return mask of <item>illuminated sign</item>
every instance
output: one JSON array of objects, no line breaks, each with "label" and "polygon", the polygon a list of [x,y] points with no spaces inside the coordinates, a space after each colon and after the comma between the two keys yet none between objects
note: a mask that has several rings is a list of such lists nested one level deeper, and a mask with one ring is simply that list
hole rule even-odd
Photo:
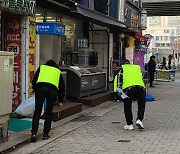
[{"label": "illuminated sign", "polygon": [[13,11],[19,11],[21,13],[26,13],[30,15],[34,15],[35,14],[35,10],[36,2],[35,0],[5,0],[0,2],[2,4],[0,4],[2,8],[9,9]]},{"label": "illuminated sign", "polygon": [[64,35],[65,33],[65,25],[56,23],[44,22],[42,23],[37,23],[36,26],[36,33],[39,34],[51,34],[60,35]]}]

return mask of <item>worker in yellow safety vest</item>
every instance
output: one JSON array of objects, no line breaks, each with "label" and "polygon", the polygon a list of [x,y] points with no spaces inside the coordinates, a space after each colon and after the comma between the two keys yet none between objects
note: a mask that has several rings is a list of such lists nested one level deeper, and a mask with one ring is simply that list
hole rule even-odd
[{"label": "worker in yellow safety vest", "polygon": [[144,119],[145,105],[145,86],[143,80],[143,78],[140,66],[138,65],[130,64],[130,63],[126,58],[122,64],[122,65],[119,71],[119,78],[117,82],[119,82],[118,86],[119,87],[117,88],[122,90],[121,98],[122,97],[124,104],[124,111],[127,125],[124,126],[124,129],[128,130],[132,130],[134,129],[133,124],[132,105],[132,99],[136,98],[138,101],[138,110],[137,114],[136,125],[138,128],[139,129],[144,129],[144,127],[142,123],[143,117]]},{"label": "worker in yellow safety vest", "polygon": [[35,109],[32,122],[31,138],[31,142],[35,142],[36,140],[36,135],[38,131],[39,121],[41,115],[43,104],[46,98],[46,109],[44,126],[43,135],[43,140],[46,140],[50,138],[49,133],[51,128],[52,118],[52,113],[53,107],[56,102],[58,97],[58,101],[57,105],[60,107],[62,106],[62,102],[65,94],[65,86],[63,78],[61,72],[58,67],[56,63],[52,60],[48,60],[45,64],[40,66],[37,70],[34,76],[32,83],[33,87],[33,91],[35,92]]}]

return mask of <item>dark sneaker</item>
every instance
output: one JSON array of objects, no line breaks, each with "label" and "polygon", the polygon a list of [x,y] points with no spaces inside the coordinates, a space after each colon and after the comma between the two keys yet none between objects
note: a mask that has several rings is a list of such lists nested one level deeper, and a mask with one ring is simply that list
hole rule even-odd
[{"label": "dark sneaker", "polygon": [[36,135],[32,135],[31,138],[31,142],[36,142],[37,138]]},{"label": "dark sneaker", "polygon": [[46,140],[50,138],[50,136],[48,135],[43,135],[43,140]]}]

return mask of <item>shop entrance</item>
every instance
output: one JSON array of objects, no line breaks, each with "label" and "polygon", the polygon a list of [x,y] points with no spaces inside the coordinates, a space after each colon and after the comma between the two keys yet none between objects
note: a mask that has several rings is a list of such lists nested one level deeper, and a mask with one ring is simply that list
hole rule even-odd
[{"label": "shop entrance", "polygon": [[40,64],[39,65],[43,64],[48,60],[52,59],[53,60],[58,64],[60,63],[61,59],[62,38],[64,36],[65,32],[65,26],[62,24],[57,23],[53,22],[49,23],[47,22],[43,22],[41,23],[36,23],[36,27],[37,39],[36,43],[37,45],[37,49],[38,57],[36,57],[36,59],[40,59],[36,62]]},{"label": "shop entrance", "polygon": [[37,40],[39,44],[39,50],[37,49],[39,52],[39,65],[46,63],[46,61],[51,59],[55,61],[58,64],[60,64],[61,60],[62,42],[62,36],[56,35],[42,34],[38,34],[37,38],[38,38]]}]

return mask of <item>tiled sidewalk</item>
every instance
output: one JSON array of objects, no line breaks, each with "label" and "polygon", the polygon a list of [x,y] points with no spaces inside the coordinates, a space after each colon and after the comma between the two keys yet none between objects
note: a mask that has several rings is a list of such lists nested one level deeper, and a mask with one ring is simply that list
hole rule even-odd
[{"label": "tiled sidewalk", "polygon": [[[69,117],[69,119],[56,126],[51,132],[51,136],[50,140],[44,141],[39,137],[37,143],[29,143],[23,146],[12,151],[13,154],[38,153],[49,153],[56,154],[54,153],[71,154],[76,154],[74,153],[83,154],[132,154],[180,154],[180,82],[180,73],[176,73],[176,82],[159,82],[155,88],[149,88],[149,93],[155,96],[155,101],[146,103],[146,107],[145,118],[143,122],[146,130],[140,131],[136,129],[132,131],[128,131],[123,129],[125,122],[123,110],[123,106],[121,102],[110,101],[85,111],[73,117]],[[136,117],[137,107],[136,101],[133,104],[134,121]]]}]

